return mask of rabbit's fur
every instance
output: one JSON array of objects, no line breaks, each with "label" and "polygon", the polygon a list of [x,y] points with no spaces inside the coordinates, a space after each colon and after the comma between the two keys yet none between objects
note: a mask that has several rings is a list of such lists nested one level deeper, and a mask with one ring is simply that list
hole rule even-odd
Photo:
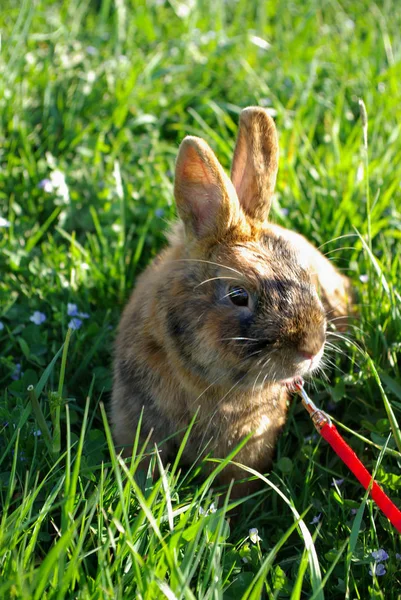
[{"label": "rabbit's fur", "polygon": [[[300,375],[306,375],[318,367],[325,342],[326,316],[345,318],[348,309],[349,283],[328,260],[301,236],[268,222],[278,166],[278,141],[274,122],[262,108],[251,107],[242,111],[230,181],[206,141],[195,137],[186,137],[180,146],[175,172],[175,197],[181,223],[173,229],[169,246],[157,256],[138,280],[121,320],[116,347],[111,415],[115,442],[130,451],[143,408],[141,434],[144,440],[152,430],[151,441],[159,443],[169,438],[161,447],[164,462],[172,459],[186,428],[197,411],[197,418],[184,452],[184,458],[189,464],[204,454],[225,458],[246,435],[254,433],[234,460],[264,472],[270,466],[277,437],[286,419],[288,392],[283,382]],[[246,477],[244,470],[229,465],[223,472],[220,482]],[[248,306],[237,306],[238,287],[248,292]]]}]

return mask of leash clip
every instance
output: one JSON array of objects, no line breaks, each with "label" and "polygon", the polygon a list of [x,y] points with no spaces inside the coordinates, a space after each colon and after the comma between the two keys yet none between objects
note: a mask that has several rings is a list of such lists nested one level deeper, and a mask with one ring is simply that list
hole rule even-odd
[{"label": "leash clip", "polygon": [[314,403],[309,397],[304,389],[303,382],[302,378],[294,383],[295,389],[302,399],[302,403],[304,407],[307,411],[317,431],[320,433],[324,425],[327,424],[331,427],[332,423],[328,414],[318,408]]}]

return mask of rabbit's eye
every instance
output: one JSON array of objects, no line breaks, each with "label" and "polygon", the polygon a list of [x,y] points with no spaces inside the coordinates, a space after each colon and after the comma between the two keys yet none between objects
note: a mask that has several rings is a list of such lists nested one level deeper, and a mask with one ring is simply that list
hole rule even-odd
[{"label": "rabbit's eye", "polygon": [[247,291],[243,288],[238,286],[231,286],[229,289],[229,297],[232,303],[238,306],[244,307],[248,306],[249,300],[249,295]]}]

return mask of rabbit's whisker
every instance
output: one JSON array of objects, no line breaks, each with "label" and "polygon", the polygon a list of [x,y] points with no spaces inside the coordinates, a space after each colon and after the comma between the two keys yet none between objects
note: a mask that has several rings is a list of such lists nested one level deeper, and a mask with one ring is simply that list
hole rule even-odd
[{"label": "rabbit's whisker", "polygon": [[[270,359],[272,354],[273,354],[278,351],[276,350],[278,349],[272,349],[270,350],[269,351],[269,359]],[[259,366],[265,359],[265,357],[262,357],[256,364],[256,366]]]},{"label": "rabbit's whisker", "polygon": [[[261,371],[260,369],[259,373],[256,378],[252,389],[252,393],[254,393],[256,388],[257,382],[260,376],[271,360],[271,359],[270,355],[265,361],[262,366]],[[264,380],[263,379],[262,388],[264,383],[264,382],[268,374],[267,374]]]},{"label": "rabbit's whisker", "polygon": [[349,233],[350,234],[345,234],[329,240],[319,246],[318,249],[319,250],[325,246],[335,241],[346,238],[353,237],[358,237],[358,235],[357,234]]},{"label": "rabbit's whisker", "polygon": [[343,334],[339,334],[338,332],[333,332],[329,331],[331,332],[327,332],[327,337],[334,337],[346,342],[353,346],[357,350],[362,353],[363,352],[360,346],[356,343]]},{"label": "rabbit's whisker", "polygon": [[236,269],[233,268],[223,264],[215,262],[202,259],[175,259],[175,260],[171,262],[196,262],[208,264],[226,269],[232,271],[241,276],[245,278],[245,275]]},{"label": "rabbit's whisker", "polygon": [[235,277],[223,276],[217,276],[205,280],[198,284],[193,288],[194,290],[202,285],[203,285],[209,282],[222,279],[233,280],[237,279]]},{"label": "rabbit's whisker", "polygon": [[329,350],[333,350],[334,352],[342,355],[348,358],[348,354],[334,344],[328,341],[326,341],[325,345]]},{"label": "rabbit's whisker", "polygon": [[252,394],[254,394],[257,382],[259,378],[262,373],[262,369],[261,369],[258,374],[254,382],[252,390]]},{"label": "rabbit's whisker", "polygon": [[203,421],[208,418],[209,422],[201,439],[199,446],[202,446],[204,440],[207,433],[213,422],[213,418],[217,412],[221,404],[228,395],[238,386],[240,382],[245,376],[245,375],[231,387],[218,402],[214,411],[209,418],[209,415],[205,415],[201,421]]},{"label": "rabbit's whisker", "polygon": [[352,246],[343,246],[345,247],[341,247],[330,250],[325,253],[321,253],[324,254],[322,255],[327,257],[328,253],[329,254],[343,250],[348,250],[348,249],[352,250],[356,250],[356,248]]},{"label": "rabbit's whisker", "polygon": [[[338,320],[340,319],[344,319],[345,316],[348,319],[358,320],[361,321],[361,317],[357,315],[342,315],[344,316],[340,316],[332,318],[328,320],[328,323],[333,323]],[[351,324],[350,324],[349,326],[355,326]]]},{"label": "rabbit's whisker", "polygon": [[219,341],[231,341],[229,340],[236,341],[244,341],[257,342],[261,341],[259,339],[244,337],[228,337],[226,338],[220,338]]},{"label": "rabbit's whisker", "polygon": [[328,346],[328,350],[341,355],[350,360],[352,364],[353,364],[359,369],[361,369],[361,365],[356,361],[354,357],[351,356],[347,353],[333,344],[330,344],[332,343],[326,341],[326,345]]},{"label": "rabbit's whisker", "polygon": [[322,363],[322,364],[317,367],[316,372],[317,374],[321,374],[328,383],[329,379],[329,378],[324,369],[325,369],[326,366],[323,360]]}]

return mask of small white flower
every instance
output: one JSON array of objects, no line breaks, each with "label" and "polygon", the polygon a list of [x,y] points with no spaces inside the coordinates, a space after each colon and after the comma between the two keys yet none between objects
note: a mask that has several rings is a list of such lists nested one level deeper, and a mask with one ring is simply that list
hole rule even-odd
[{"label": "small white flower", "polygon": [[214,513],[218,510],[217,509],[214,502],[210,505],[209,509],[209,513],[213,514]]},{"label": "small white flower", "polygon": [[356,180],[358,183],[364,180],[364,167],[363,163],[360,163],[357,170],[356,176]]},{"label": "small white flower", "polygon": [[25,54],[25,59],[27,63],[27,64],[31,65],[35,64],[36,60],[34,53],[30,52],[29,52]]},{"label": "small white flower", "polygon": [[96,79],[96,72],[92,70],[89,70],[87,73],[87,79],[88,83],[93,83]]},{"label": "small white flower", "polygon": [[369,276],[366,274],[361,274],[359,278],[362,283],[367,283],[369,279]]},{"label": "small white flower", "polygon": [[249,39],[253,44],[260,48],[264,50],[268,50],[271,46],[271,44],[262,38],[258,36],[254,35],[250,35]]},{"label": "small white flower", "polygon": [[262,538],[258,535],[258,529],[256,528],[253,528],[249,529],[249,539],[250,539],[252,543],[256,544],[257,542],[261,541]]},{"label": "small white flower", "polygon": [[54,190],[59,198],[63,200],[67,205],[70,200],[69,191],[64,174],[58,169],[54,169],[51,173],[50,177]]},{"label": "small white flower", "polygon": [[191,11],[191,9],[188,5],[181,3],[177,5],[176,12],[176,13],[179,18],[184,18],[188,17]]},{"label": "small white flower", "polygon": [[0,216],[0,227],[10,227],[11,223],[6,219]]},{"label": "small white flower", "polygon": [[31,317],[30,316],[30,321],[37,325],[40,325],[45,322],[47,318],[45,314],[39,311],[35,311]]},{"label": "small white flower", "polygon": [[39,182],[38,187],[47,193],[51,193],[54,191],[54,187],[52,182],[50,179],[46,178]]},{"label": "small white flower", "polygon": [[93,46],[87,46],[86,49],[87,54],[93,56],[97,54],[98,53],[97,49]]},{"label": "small white flower", "polygon": [[207,512],[203,507],[199,507],[198,510],[199,514],[203,516],[204,516],[208,513]]},{"label": "small white flower", "polygon": [[42,433],[40,429],[35,430],[33,431],[33,435],[36,437],[38,437],[42,435]]},{"label": "small white flower", "polygon": [[244,556],[243,558],[242,556],[242,562],[246,564],[249,562],[248,558]]},{"label": "small white flower", "polygon": [[345,29],[349,31],[353,31],[355,27],[355,22],[351,19],[346,19],[344,23],[344,25]]}]

